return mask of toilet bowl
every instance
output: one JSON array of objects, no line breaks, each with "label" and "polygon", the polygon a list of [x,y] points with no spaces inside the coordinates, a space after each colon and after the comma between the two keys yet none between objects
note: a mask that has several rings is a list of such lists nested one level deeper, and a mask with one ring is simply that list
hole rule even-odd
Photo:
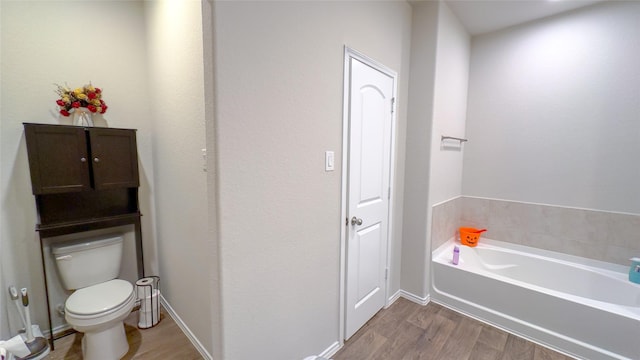
[{"label": "toilet bowl", "polygon": [[110,360],[119,359],[127,353],[129,348],[125,334],[123,321],[130,313],[137,299],[130,282],[116,279],[77,290],[67,300],[65,307],[65,319],[75,330],[84,333],[83,344],[84,360]]}]

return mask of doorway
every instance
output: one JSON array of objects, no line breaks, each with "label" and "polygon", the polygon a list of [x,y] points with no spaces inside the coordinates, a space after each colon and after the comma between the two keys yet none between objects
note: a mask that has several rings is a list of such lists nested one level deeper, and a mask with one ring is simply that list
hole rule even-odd
[{"label": "doorway", "polygon": [[342,239],[342,272],[341,298],[343,310],[341,314],[342,338],[347,339],[388,303],[388,264],[392,185],[393,156],[395,123],[395,106],[397,74],[385,66],[351,49],[345,48],[344,94],[343,147],[342,211],[344,224]]}]

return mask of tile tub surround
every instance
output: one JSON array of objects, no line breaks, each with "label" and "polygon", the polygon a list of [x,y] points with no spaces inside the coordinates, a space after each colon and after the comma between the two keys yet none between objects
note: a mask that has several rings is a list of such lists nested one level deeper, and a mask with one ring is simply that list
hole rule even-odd
[{"label": "tile tub surround", "polygon": [[462,197],[456,197],[456,198],[434,205],[432,209],[432,224],[431,237],[432,241],[431,248],[435,249],[454,236],[458,239],[458,229],[461,225],[461,211]]},{"label": "tile tub surround", "polygon": [[467,226],[487,228],[486,236],[493,239],[614,263],[628,266],[631,256],[640,256],[640,215],[619,213],[508,201],[463,196],[437,205],[433,207],[432,250],[453,236],[457,236],[457,226]]}]

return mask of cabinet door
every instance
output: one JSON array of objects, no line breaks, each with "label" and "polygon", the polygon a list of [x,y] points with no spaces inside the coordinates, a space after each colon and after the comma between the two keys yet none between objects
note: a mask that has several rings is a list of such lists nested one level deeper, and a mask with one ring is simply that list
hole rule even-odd
[{"label": "cabinet door", "polygon": [[97,128],[89,128],[91,161],[93,170],[93,182],[95,190],[132,187],[139,187],[137,155],[137,147],[136,143],[135,130],[121,129]]},{"label": "cabinet door", "polygon": [[25,124],[25,135],[27,146],[33,194],[42,194],[83,191],[90,189],[89,165],[85,131],[79,127],[65,127],[53,125],[43,125]]}]

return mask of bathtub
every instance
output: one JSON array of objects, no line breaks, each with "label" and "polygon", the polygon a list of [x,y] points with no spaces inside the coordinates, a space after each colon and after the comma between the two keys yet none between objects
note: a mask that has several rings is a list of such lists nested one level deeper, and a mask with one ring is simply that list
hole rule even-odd
[{"label": "bathtub", "polygon": [[[628,282],[628,267],[482,238],[475,248],[460,245],[451,239],[432,253],[432,299],[436,302],[576,358],[598,360],[603,359],[640,359],[640,285]],[[451,262],[454,244],[460,246],[460,260],[457,266]]]}]

